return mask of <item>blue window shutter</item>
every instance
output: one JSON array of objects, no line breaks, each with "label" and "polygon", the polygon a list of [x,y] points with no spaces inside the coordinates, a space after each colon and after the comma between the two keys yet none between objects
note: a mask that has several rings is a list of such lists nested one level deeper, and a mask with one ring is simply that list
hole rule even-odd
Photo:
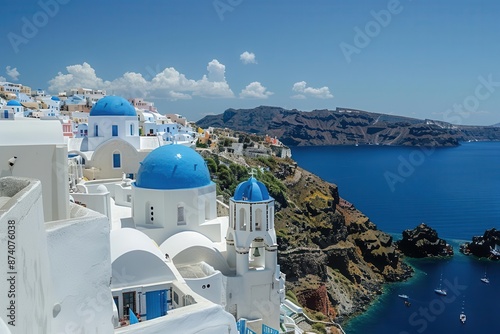
[{"label": "blue window shutter", "polygon": [[114,153],[113,156],[113,168],[120,168],[121,166],[121,158],[119,153]]}]

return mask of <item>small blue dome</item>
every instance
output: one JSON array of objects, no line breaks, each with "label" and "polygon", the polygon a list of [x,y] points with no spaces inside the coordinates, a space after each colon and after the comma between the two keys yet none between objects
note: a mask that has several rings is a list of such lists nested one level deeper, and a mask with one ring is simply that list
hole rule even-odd
[{"label": "small blue dome", "polygon": [[7,102],[7,106],[22,106],[20,102],[16,100],[11,100]]},{"label": "small blue dome", "polygon": [[248,180],[241,183],[237,186],[233,199],[237,201],[246,201],[253,202],[266,201],[272,199],[269,194],[268,190],[264,184],[253,177],[250,177]]},{"label": "small blue dome", "polygon": [[89,116],[137,116],[136,110],[130,103],[130,102],[123,98],[118,96],[107,96],[98,100],[92,108]]},{"label": "small blue dome", "polygon": [[159,147],[148,154],[141,164],[137,176],[135,185],[141,188],[165,190],[182,189],[189,189],[203,187],[211,184],[210,174],[203,158],[194,150],[188,147],[181,145],[173,144]]},{"label": "small blue dome", "polygon": [[60,101],[59,97],[55,96],[53,96],[52,95],[51,100],[56,101]]}]

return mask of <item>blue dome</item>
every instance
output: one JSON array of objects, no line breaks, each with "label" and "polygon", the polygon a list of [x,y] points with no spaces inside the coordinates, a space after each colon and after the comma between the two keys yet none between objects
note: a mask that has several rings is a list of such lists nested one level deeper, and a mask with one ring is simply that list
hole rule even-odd
[{"label": "blue dome", "polygon": [[241,183],[237,187],[233,199],[237,201],[246,201],[253,202],[266,201],[272,199],[270,196],[268,191],[265,185],[261,182],[257,180],[253,177],[249,177],[251,178]]},{"label": "blue dome", "polygon": [[136,110],[130,103],[130,102],[123,98],[118,96],[107,96],[98,100],[93,107],[90,112],[90,116],[137,116]]},{"label": "blue dome", "polygon": [[52,95],[51,100],[56,101],[60,101],[60,100],[57,96],[53,96]]},{"label": "blue dome", "polygon": [[180,189],[188,189],[206,186],[211,184],[210,174],[203,158],[194,150],[188,147],[181,145],[173,144],[159,147],[148,154],[141,164],[137,176],[135,185],[141,188],[167,190]]},{"label": "blue dome", "polygon": [[7,102],[7,106],[22,106],[20,102],[16,100],[11,100]]}]

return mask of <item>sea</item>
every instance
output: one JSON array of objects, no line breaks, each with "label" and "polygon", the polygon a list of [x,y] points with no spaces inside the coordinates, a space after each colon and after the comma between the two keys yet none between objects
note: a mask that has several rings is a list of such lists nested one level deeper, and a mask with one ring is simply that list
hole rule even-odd
[{"label": "sea", "polygon": [[[338,186],[340,195],[369,217],[379,229],[391,234],[395,240],[400,239],[403,230],[414,228],[422,222],[437,230],[439,237],[444,239],[454,247],[455,255],[448,259],[406,259],[416,272],[408,281],[385,285],[383,294],[361,315],[354,318],[343,326],[347,334],[398,334],[421,333],[435,334],[456,333],[500,333],[500,261],[486,260],[464,255],[459,252],[459,245],[490,228],[500,229],[500,142],[466,142],[457,147],[444,148],[397,147],[372,145],[360,146],[338,146],[292,147],[292,157],[301,167]],[[448,291],[447,296],[439,296],[433,290],[440,286]],[[407,294],[411,306],[406,306],[399,294]],[[462,310],[468,317],[464,325],[458,320]],[[491,284],[484,284],[480,279],[486,275]]]}]

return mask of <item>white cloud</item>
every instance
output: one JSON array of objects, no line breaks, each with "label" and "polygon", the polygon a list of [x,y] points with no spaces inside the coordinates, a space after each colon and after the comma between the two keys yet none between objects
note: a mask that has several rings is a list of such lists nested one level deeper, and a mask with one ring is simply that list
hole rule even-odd
[{"label": "white cloud", "polygon": [[68,73],[66,75],[59,71],[58,75],[49,81],[49,90],[56,92],[63,91],[67,89],[83,87],[83,88],[102,89],[106,89],[110,86],[110,81],[105,81],[97,77],[95,70],[87,63],[85,62],[81,65],[75,65],[67,66],[66,69]]},{"label": "white cloud", "polygon": [[11,68],[11,66],[6,66],[6,72],[9,77],[13,79],[11,80],[17,81],[20,74],[17,69],[18,68]]},{"label": "white cloud", "polygon": [[255,54],[247,51],[245,51],[240,55],[240,59],[243,63],[244,64],[255,64],[257,63],[255,59]]},{"label": "white cloud", "polygon": [[267,88],[263,86],[260,82],[253,82],[249,84],[240,92],[239,96],[242,98],[256,98],[265,99],[275,93],[267,91]]},{"label": "white cloud", "polygon": [[0,76],[0,82],[5,82],[6,80],[6,78],[2,76]]},{"label": "white cloud", "polygon": [[225,66],[215,59],[208,63],[207,69],[208,73],[198,80],[189,79],[183,74],[179,72],[173,67],[166,68],[155,74],[151,80],[147,80],[141,73],[131,72],[126,72],[122,76],[111,81],[107,81],[97,76],[95,71],[88,63],[66,66],[67,74],[59,72],[58,75],[49,81],[49,90],[56,92],[63,91],[67,89],[80,87],[98,89],[105,89],[108,94],[114,94],[121,95],[125,97],[133,97],[137,96],[146,97],[166,98],[171,100],[190,99],[194,96],[221,98],[230,98],[235,96],[225,79]]},{"label": "white cloud", "polygon": [[298,94],[291,97],[294,98],[299,99],[303,99],[307,97],[322,98],[322,99],[333,98],[333,96],[330,92],[328,87],[326,86],[319,88],[317,88],[307,87],[307,83],[304,81],[300,81],[302,82],[296,82],[293,86],[292,90]]}]

